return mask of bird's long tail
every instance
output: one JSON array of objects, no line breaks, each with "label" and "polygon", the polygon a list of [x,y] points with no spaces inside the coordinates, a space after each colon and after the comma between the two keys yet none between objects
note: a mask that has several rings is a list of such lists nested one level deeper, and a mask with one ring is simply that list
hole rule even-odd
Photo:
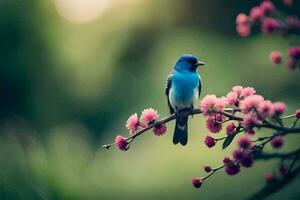
[{"label": "bird's long tail", "polygon": [[179,143],[182,145],[186,145],[187,144],[188,136],[188,117],[179,117],[181,118],[177,118],[176,121],[174,133],[173,138],[173,142],[175,145]]}]

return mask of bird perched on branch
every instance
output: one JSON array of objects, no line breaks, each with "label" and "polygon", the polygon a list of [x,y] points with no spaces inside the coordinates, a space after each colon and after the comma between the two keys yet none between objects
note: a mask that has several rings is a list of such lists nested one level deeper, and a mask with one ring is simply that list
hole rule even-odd
[{"label": "bird perched on branch", "polygon": [[205,65],[205,63],[198,61],[196,57],[192,55],[182,55],[177,61],[173,69],[167,78],[166,89],[165,93],[168,99],[168,106],[172,115],[175,111],[176,117],[176,123],[173,138],[173,143],[176,144],[180,143],[183,145],[187,145],[188,135],[188,116],[184,116],[179,113],[182,111],[188,109],[193,109],[194,105],[198,99],[200,95],[201,89],[201,78],[198,72],[196,71],[199,66]]}]

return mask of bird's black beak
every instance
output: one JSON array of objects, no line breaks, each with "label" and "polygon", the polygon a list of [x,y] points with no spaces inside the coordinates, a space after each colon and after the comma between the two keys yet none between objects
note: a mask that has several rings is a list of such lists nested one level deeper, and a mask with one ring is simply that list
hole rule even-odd
[{"label": "bird's black beak", "polygon": [[206,64],[204,62],[198,61],[197,60],[196,66],[204,66]]}]

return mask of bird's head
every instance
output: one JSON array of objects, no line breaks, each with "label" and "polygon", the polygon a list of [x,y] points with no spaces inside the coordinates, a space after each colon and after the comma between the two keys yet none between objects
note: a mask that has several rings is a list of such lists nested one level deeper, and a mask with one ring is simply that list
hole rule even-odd
[{"label": "bird's head", "polygon": [[197,66],[202,66],[206,64],[198,60],[195,56],[187,54],[186,55],[182,55],[177,61],[174,68],[179,71],[189,71],[194,72],[199,67]]}]

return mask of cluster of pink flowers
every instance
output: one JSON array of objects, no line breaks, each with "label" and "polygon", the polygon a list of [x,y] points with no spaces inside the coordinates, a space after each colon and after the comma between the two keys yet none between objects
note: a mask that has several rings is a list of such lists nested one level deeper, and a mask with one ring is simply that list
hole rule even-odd
[{"label": "cluster of pink flowers", "polygon": [[[281,102],[276,102],[274,103],[268,100],[265,100],[263,96],[256,94],[255,88],[249,87],[236,86],[224,97],[218,98],[214,95],[208,95],[204,97],[200,104],[200,109],[207,118],[206,123],[207,128],[213,133],[218,133],[222,130],[222,126],[224,122],[228,119],[222,112],[225,107],[233,109],[235,113],[239,111],[242,118],[239,125],[243,127],[248,134],[254,134],[253,127],[254,127],[262,123],[262,120],[270,118],[271,119],[275,118],[281,115],[285,112],[286,108],[285,104]],[[226,128],[226,132],[228,135],[233,133],[237,126],[233,123],[229,123]],[[207,138],[205,144],[210,147],[214,146],[212,140]]]},{"label": "cluster of pink flowers", "polygon": [[[238,14],[236,18],[236,29],[239,35],[243,37],[246,37],[250,35],[252,26],[260,25],[261,31],[264,34],[270,34],[274,32],[279,32],[284,37],[285,37],[291,34],[300,34],[300,20],[295,16],[287,16],[284,18],[280,17],[280,19],[277,14],[277,9],[271,0],[263,0],[261,4],[250,9],[249,15],[242,13]],[[299,67],[300,51],[300,46],[291,46],[288,50],[288,60],[285,65],[291,70],[295,69]],[[273,51],[268,55],[271,61],[276,64],[281,64],[283,59],[282,58],[282,53],[278,51]],[[292,6],[294,1],[290,0],[282,0],[282,4],[285,6]]]},{"label": "cluster of pink flowers", "polygon": [[[155,109],[151,108],[147,108],[149,109],[144,109],[141,114],[140,119],[137,114],[137,113],[132,114],[128,119],[125,126],[129,131],[129,133],[133,136],[140,130],[141,130],[155,123],[159,116],[158,112]],[[115,143],[118,148],[125,151],[129,148],[129,144],[128,139],[122,136],[118,135],[115,139]],[[156,136],[160,136],[166,133],[168,127],[164,124],[158,124],[160,125],[155,125],[153,128],[153,132]]]}]

